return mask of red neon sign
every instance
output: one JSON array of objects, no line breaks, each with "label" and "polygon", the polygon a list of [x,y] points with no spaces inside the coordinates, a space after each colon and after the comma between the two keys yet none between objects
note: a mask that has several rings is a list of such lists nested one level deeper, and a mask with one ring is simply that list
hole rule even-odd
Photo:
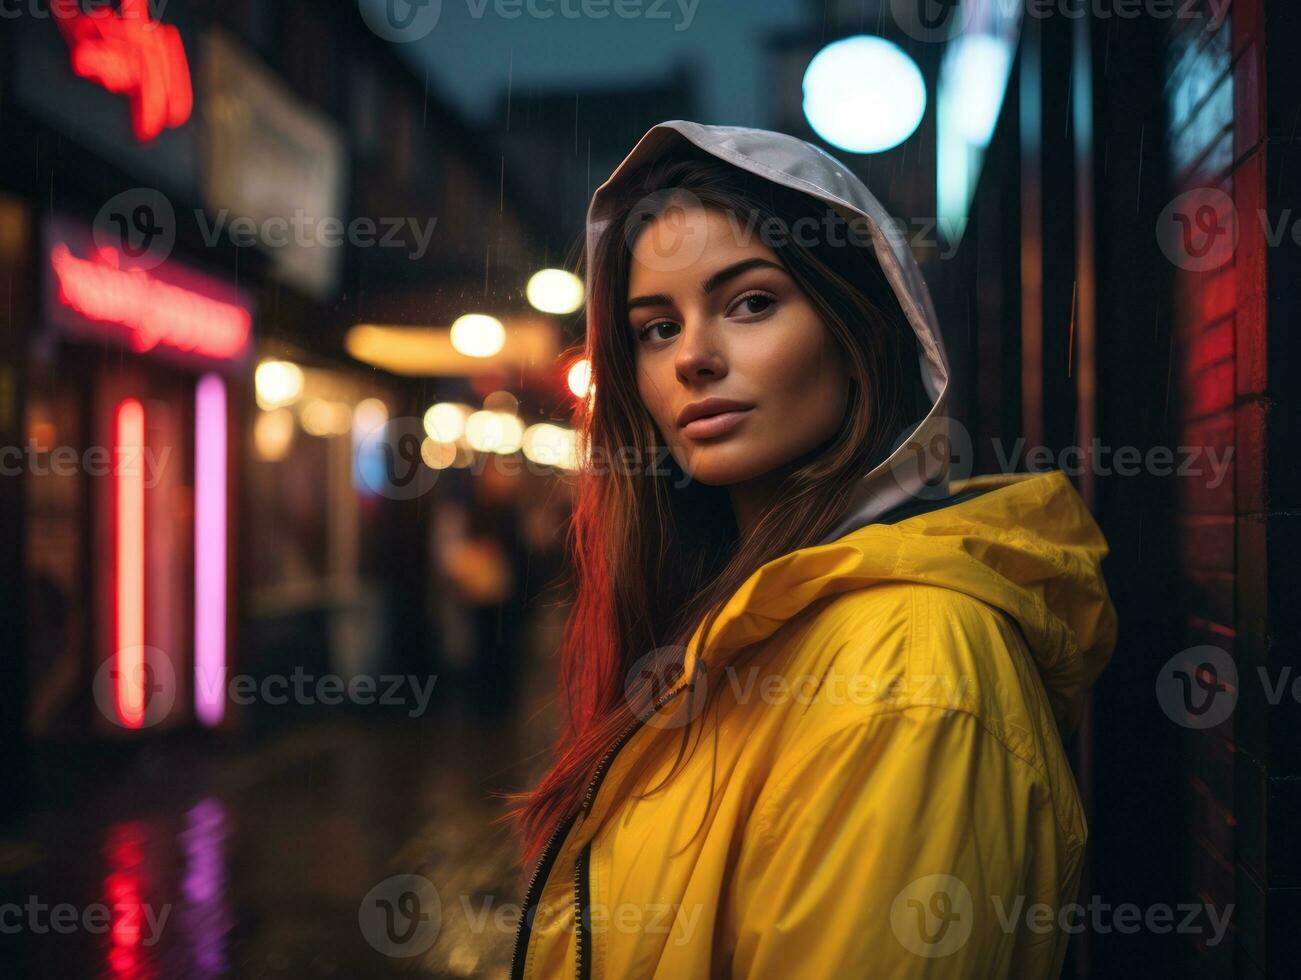
[{"label": "red neon sign", "polygon": [[72,70],[80,77],[97,83],[110,92],[126,96],[130,104],[134,133],[141,142],[151,141],[166,129],[180,127],[190,118],[193,107],[193,93],[188,62],[178,29],[152,20],[147,0],[121,0],[118,11],[103,5],[83,12],[79,0],[52,0],[52,13],[70,47]]},{"label": "red neon sign", "polygon": [[58,283],[57,301],[86,318],[116,325],[129,331],[133,349],[143,353],[159,345],[212,358],[233,359],[243,355],[251,333],[251,314],[246,308],[217,300],[158,279],[141,269],[123,269],[116,249],[100,248],[91,259],[76,258],[65,243],[57,243],[51,251],[51,264]]}]

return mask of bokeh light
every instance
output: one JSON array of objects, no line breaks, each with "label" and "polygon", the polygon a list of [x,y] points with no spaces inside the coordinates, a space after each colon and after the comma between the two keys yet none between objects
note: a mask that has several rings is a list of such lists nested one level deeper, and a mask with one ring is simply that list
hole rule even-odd
[{"label": "bokeh light", "polygon": [[924,79],[915,61],[898,46],[879,36],[859,35],[830,43],[814,56],[803,75],[804,113],[809,123],[821,138],[842,150],[860,153],[883,152],[900,144],[916,130],[923,117],[928,99]]},{"label": "bokeh light", "polygon": [[529,302],[533,307],[543,312],[558,315],[564,315],[574,312],[582,306],[584,299],[584,286],[582,280],[572,273],[562,269],[548,268],[535,273],[530,279],[526,288],[526,295]]},{"label": "bokeh light", "polygon": [[484,314],[472,314],[461,315],[453,324],[450,333],[451,343],[456,351],[467,356],[483,358],[493,356],[501,351],[505,343],[505,330],[503,324],[497,318]]},{"label": "bokeh light", "polygon": [[304,375],[301,368],[291,362],[276,360],[264,360],[257,366],[254,377],[256,398],[259,407],[265,410],[271,410],[291,404],[302,395],[304,387]]}]

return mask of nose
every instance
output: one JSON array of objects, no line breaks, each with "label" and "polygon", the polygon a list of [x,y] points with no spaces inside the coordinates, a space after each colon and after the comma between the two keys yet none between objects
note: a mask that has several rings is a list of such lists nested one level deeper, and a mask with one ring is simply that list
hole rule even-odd
[{"label": "nose", "polygon": [[727,372],[726,359],[720,347],[717,333],[708,322],[699,317],[688,322],[684,322],[675,358],[675,368],[680,381],[687,385],[702,378],[717,379],[724,377]]}]

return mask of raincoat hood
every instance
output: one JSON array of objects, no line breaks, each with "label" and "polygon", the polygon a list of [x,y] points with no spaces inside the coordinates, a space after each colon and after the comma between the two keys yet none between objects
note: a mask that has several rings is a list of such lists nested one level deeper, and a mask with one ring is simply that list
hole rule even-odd
[{"label": "raincoat hood", "polygon": [[675,146],[688,143],[732,165],[825,202],[858,228],[865,224],[874,253],[917,339],[917,367],[931,404],[930,410],[890,454],[861,479],[838,524],[823,538],[828,542],[868,523],[925,490],[928,496],[943,496],[943,484],[921,472],[917,447],[948,433],[950,421],[946,416],[949,369],[934,308],[921,272],[901,235],[887,233],[893,222],[880,203],[848,167],[812,143],[781,133],[751,128],[705,125],[683,120],[669,120],[652,127],[595,192],[589,206],[586,229],[586,266],[592,269],[595,247],[611,219],[616,188]]}]

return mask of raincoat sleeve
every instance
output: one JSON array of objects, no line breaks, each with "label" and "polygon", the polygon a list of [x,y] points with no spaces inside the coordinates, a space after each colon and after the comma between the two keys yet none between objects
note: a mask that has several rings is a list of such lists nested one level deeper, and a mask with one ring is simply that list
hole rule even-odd
[{"label": "raincoat sleeve", "polygon": [[761,795],[743,841],[735,895],[737,914],[731,976],[752,978],[839,977],[1009,977],[1013,963],[1039,963],[1047,977],[1059,974],[1067,937],[1052,928],[1028,937],[1016,920],[1040,895],[1057,895],[1064,883],[1051,880],[1053,861],[1032,868],[1030,856],[1042,837],[1049,806],[1032,764],[1012,753],[968,712],[913,704],[858,718],[823,737],[790,764]]}]

